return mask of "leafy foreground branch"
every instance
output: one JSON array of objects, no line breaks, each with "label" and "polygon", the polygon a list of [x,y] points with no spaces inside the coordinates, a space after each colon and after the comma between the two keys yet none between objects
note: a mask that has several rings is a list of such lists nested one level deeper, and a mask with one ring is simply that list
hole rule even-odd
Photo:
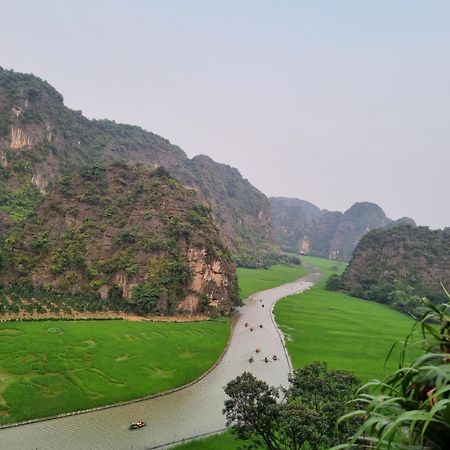
[{"label": "leafy foreground branch", "polygon": [[286,389],[270,387],[263,381],[257,379],[250,373],[246,372],[227,384],[225,391],[229,398],[225,403],[224,413],[227,420],[227,426],[232,428],[237,437],[246,441],[245,449],[266,448],[270,450],[312,450],[326,448],[344,442],[354,433],[360,422],[357,418],[346,421],[336,426],[339,417],[349,411],[348,402],[354,395],[360,379],[345,370],[329,370],[325,362],[314,362],[304,368],[296,370],[290,377],[290,388]]},{"label": "leafy foreground branch", "polygon": [[[406,367],[403,358],[400,362],[400,368],[384,381],[374,380],[361,387],[356,403],[363,407],[347,414],[340,419],[341,424],[350,419],[363,418],[364,422],[347,445],[339,448],[348,448],[352,447],[378,449],[427,449],[440,450],[448,449],[450,444],[450,304],[434,305],[426,300],[422,300],[428,311],[422,315],[421,320],[415,323],[411,333],[404,345],[403,357],[409,341],[416,328],[420,328],[423,339],[424,354],[418,358],[410,365]],[[450,297],[446,290],[446,295]]]}]

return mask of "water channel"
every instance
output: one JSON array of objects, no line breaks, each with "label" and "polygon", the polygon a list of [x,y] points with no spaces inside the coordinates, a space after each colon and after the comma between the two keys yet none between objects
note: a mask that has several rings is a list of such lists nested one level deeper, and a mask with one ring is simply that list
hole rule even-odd
[{"label": "water channel", "polygon": [[[228,349],[219,364],[201,380],[186,388],[169,394],[129,404],[73,416],[43,421],[0,430],[0,449],[9,450],[144,450],[169,448],[176,442],[225,429],[225,421],[222,411],[225,398],[223,388],[228,382],[245,371],[250,371],[257,377],[275,386],[286,386],[288,374],[290,370],[290,362],[284,348],[283,337],[275,324],[272,314],[272,308],[275,302],[284,297],[307,289],[320,278],[321,274],[313,270],[310,274],[294,282],[254,294],[247,299],[244,306],[238,309],[234,317],[232,333]],[[129,422],[142,419],[148,422],[147,426],[139,430],[128,431]],[[260,353],[254,352],[257,347],[262,348]],[[276,362],[272,358],[273,354],[278,356]],[[252,355],[254,359],[253,363],[248,362]],[[269,362],[263,362],[267,355]]]}]

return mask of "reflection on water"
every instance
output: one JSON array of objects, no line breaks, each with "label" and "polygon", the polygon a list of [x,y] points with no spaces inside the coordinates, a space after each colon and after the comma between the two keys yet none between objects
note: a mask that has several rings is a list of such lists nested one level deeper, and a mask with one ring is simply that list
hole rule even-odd
[{"label": "reflection on water", "polygon": [[[126,405],[75,416],[51,420],[0,430],[0,449],[11,450],[58,450],[101,449],[116,450],[140,450],[156,448],[166,448],[170,443],[220,430],[226,426],[222,411],[225,398],[223,388],[226,384],[244,371],[250,371],[256,376],[275,386],[286,385],[290,364],[285,354],[281,340],[271,315],[272,306],[279,298],[308,289],[319,277],[320,273],[313,273],[297,281],[255,294],[248,299],[245,305],[237,311],[233,320],[233,329],[229,348],[219,365],[196,384],[185,389],[163,396]],[[140,430],[128,430],[129,422],[140,420],[147,421],[148,425]],[[260,352],[255,352],[256,348],[261,348]],[[253,363],[248,361],[253,355]],[[273,355],[277,355],[277,359],[273,360]],[[263,362],[267,355],[268,362]]]}]

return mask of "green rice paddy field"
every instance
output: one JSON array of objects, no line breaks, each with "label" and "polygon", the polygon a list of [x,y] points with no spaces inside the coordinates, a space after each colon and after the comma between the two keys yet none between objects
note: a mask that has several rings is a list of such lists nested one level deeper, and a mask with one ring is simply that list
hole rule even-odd
[{"label": "green rice paddy field", "polygon": [[[172,323],[117,321],[72,321],[14,322],[0,324],[0,424],[8,423],[112,403],[166,390],[186,383],[196,378],[213,364],[225,347],[230,331],[229,320],[217,320],[197,323]],[[381,305],[324,290],[325,278],[308,292],[283,299],[276,305],[275,312],[277,321],[289,338],[287,346],[295,368],[321,358],[332,366],[352,370],[364,380],[383,375],[383,364],[387,351],[393,342],[405,337],[412,323],[408,317]],[[274,266],[269,269],[238,269],[242,299],[253,293],[295,280],[307,273],[303,266]],[[317,258],[302,258],[304,262],[318,266],[325,274],[340,273],[346,264]],[[229,433],[197,442],[196,448],[208,448],[210,439],[214,439],[214,448],[236,449],[235,441]],[[394,368],[397,361],[393,359],[387,369]]]},{"label": "green rice paddy field", "polygon": [[[384,370],[384,362],[391,345],[397,341],[403,340],[410,331],[413,323],[408,316],[377,303],[351,297],[342,293],[326,291],[324,287],[326,276],[316,286],[303,293],[287,297],[276,304],[274,312],[278,324],[287,337],[287,348],[292,360],[294,367],[301,367],[315,360],[326,360],[331,368],[342,368],[353,372],[364,381],[374,378],[379,378],[397,368],[399,351],[394,352]],[[318,258],[302,257],[303,261],[316,265],[327,275],[342,272],[346,264]],[[410,357],[419,355],[419,351],[412,349]]]},{"label": "green rice paddy field", "polygon": [[237,271],[240,290],[240,298],[244,299],[256,292],[268,289],[293,281],[306,275],[307,271],[304,266],[298,265],[274,265],[269,268],[259,269],[238,268]]},{"label": "green rice paddy field", "polygon": [[231,329],[228,319],[202,322],[179,323],[115,321],[75,321],[12,322],[0,324],[0,424],[53,415],[59,413],[114,403],[123,400],[131,399],[176,387],[193,380],[207,370],[218,359],[226,344]]},{"label": "green rice paddy field", "polygon": [[[205,372],[217,359],[225,347],[230,331],[229,320],[217,320],[208,322],[185,323],[113,321],[69,321],[13,322],[0,324],[0,424],[15,422],[113,403],[167,390],[187,383]],[[239,278],[244,296],[297,279],[305,274],[305,268],[298,266],[274,266],[269,269],[252,270],[239,269]]]}]

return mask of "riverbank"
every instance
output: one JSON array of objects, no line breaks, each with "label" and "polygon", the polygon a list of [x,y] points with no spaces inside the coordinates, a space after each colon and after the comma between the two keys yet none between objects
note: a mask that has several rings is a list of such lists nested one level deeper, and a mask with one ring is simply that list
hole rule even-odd
[{"label": "riverbank", "polygon": [[77,321],[10,322],[0,324],[0,424],[17,422],[126,401],[168,390],[184,385],[199,377],[213,365],[225,348],[230,335],[230,320],[222,319],[213,321],[174,323],[119,321]]},{"label": "riverbank", "polygon": [[[251,296],[237,312],[233,319],[233,331],[228,349],[220,363],[198,382],[188,387],[166,395],[130,404],[90,413],[0,430],[0,439],[3,445],[10,450],[38,447],[48,450],[76,450],[84,448],[127,450],[131,447],[136,450],[165,447],[173,443],[225,429],[225,420],[222,414],[222,410],[225,397],[223,386],[245,370],[252,372],[258,377],[270,384],[287,386],[288,362],[284,356],[284,349],[272,320],[271,313],[272,305],[279,299],[291,293],[307,289],[311,284],[309,277],[299,281],[261,292],[256,296]],[[129,432],[128,423],[135,420],[145,420],[149,426],[135,432]],[[279,359],[265,364],[264,357],[277,354]],[[253,332],[243,325],[246,322],[255,327]],[[262,348],[261,357],[255,353],[256,346]],[[254,354],[254,362],[250,363],[248,358]]]},{"label": "riverbank", "polygon": [[50,321],[66,321],[89,320],[121,320],[138,321],[161,322],[195,322],[209,320],[210,316],[199,314],[191,314],[193,315],[183,314],[170,316],[160,315],[149,315],[141,316],[123,312],[105,311],[100,313],[80,312],[74,311],[70,313],[59,312],[58,314],[44,313],[35,313],[31,314],[22,311],[16,314],[11,313],[1,314],[0,323],[7,322],[15,322]]},{"label": "riverbank", "polygon": [[[313,264],[324,273],[323,278],[311,289],[304,293],[287,297],[277,303],[274,312],[277,323],[287,338],[286,345],[294,367],[301,367],[315,360],[327,361],[331,368],[344,369],[353,372],[364,381],[374,378],[381,378],[398,367],[399,347],[384,367],[385,359],[391,347],[395,342],[403,340],[409,333],[413,322],[411,318],[388,307],[371,301],[360,299],[338,292],[327,291],[324,286],[328,275],[341,273],[345,268],[345,263],[310,257],[301,257],[305,263]],[[417,354],[412,349],[411,357]]]}]

